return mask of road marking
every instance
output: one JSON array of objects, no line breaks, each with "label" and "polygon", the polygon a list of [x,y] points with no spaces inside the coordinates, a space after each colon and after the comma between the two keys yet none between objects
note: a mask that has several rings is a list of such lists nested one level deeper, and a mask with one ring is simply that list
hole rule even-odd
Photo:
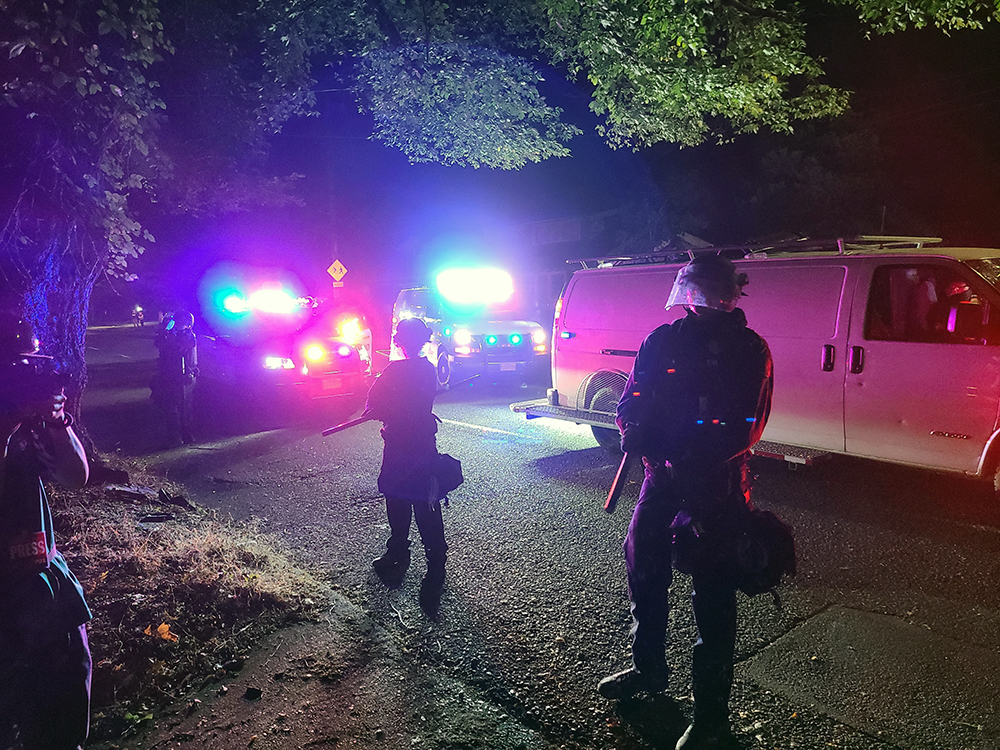
[{"label": "road marking", "polygon": [[441,419],[442,423],[447,423],[479,430],[520,437],[520,433],[511,432],[495,428],[487,427],[479,425],[446,419]]}]

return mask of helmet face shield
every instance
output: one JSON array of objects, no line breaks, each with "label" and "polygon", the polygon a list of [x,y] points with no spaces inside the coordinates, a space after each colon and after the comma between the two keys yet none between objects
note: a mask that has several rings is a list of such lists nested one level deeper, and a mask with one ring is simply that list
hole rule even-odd
[{"label": "helmet face shield", "polygon": [[665,307],[669,308],[676,305],[709,308],[729,312],[735,309],[738,300],[742,293],[742,288],[747,282],[746,273],[737,274],[735,265],[730,260],[717,256],[698,256],[681,268],[676,277]]}]

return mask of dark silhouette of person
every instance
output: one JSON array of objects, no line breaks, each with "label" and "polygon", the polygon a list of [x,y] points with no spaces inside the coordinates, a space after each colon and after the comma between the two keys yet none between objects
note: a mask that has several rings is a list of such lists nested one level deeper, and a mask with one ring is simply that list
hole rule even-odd
[{"label": "dark silhouette of person", "polygon": [[152,385],[151,399],[162,411],[162,429],[167,447],[195,442],[191,429],[189,395],[198,373],[197,362],[197,339],[193,330],[194,318],[190,312],[181,311],[168,318],[164,318],[153,342],[159,351],[156,376]]},{"label": "dark silhouette of person", "polygon": [[0,680],[0,746],[7,747],[16,726],[24,750],[79,750],[87,739],[89,728],[91,661],[86,624],[92,618],[80,584],[57,549],[44,478],[77,490],[87,483],[89,469],[85,452],[73,429],[71,416],[63,411],[66,399],[62,387],[41,370],[47,357],[40,356],[35,332],[16,309],[0,312],[0,430],[4,441],[0,459]]},{"label": "dark silhouette of person", "polygon": [[961,331],[957,330],[958,309],[960,305],[971,302],[973,296],[972,291],[968,283],[960,279],[954,279],[945,286],[943,298],[931,304],[928,314],[929,331],[935,342],[948,342],[961,340]]},{"label": "dark silhouette of person", "polygon": [[432,410],[437,388],[435,367],[419,353],[432,336],[429,327],[419,318],[406,318],[397,323],[395,340],[405,358],[392,361],[386,366],[369,390],[365,413],[384,423],[381,432],[384,443],[382,463],[378,479],[378,489],[384,495],[390,531],[385,553],[372,563],[376,573],[388,587],[399,587],[410,562],[410,545],[409,534],[411,519],[415,518],[427,561],[427,568],[421,584],[420,603],[425,612],[433,618],[437,616],[445,577],[446,545],[438,484],[435,473],[437,419]]},{"label": "dark silhouette of person", "polygon": [[[668,593],[674,567],[693,576],[692,602],[699,637],[693,651],[692,684],[695,703],[692,723],[676,745],[676,750],[716,749],[738,747],[730,728],[729,709],[737,624],[736,585],[729,562],[734,557],[739,534],[750,509],[750,483],[747,472],[748,451],[759,439],[769,416],[773,383],[771,355],[764,339],[748,328],[744,314],[736,305],[747,280],[729,260],[716,255],[699,255],[679,271],[666,306],[683,305],[687,316],[652,331],[642,343],[616,412],[624,452],[642,456],[645,475],[624,545],[632,618],[632,667],[603,679],[597,687],[603,697],[616,700],[666,690],[668,681],[665,647],[669,609]],[[678,538],[690,540],[685,547],[678,546]]]}]

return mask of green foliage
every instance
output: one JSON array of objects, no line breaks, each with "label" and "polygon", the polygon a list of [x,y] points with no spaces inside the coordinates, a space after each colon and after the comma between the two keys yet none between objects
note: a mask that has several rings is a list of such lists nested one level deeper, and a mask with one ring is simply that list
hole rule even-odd
[{"label": "green foliage", "polygon": [[839,114],[847,105],[847,93],[819,83],[822,62],[805,51],[805,28],[795,4],[779,4],[766,0],[735,3],[712,0],[688,0],[684,2],[637,2],[633,0],[600,0],[583,4],[568,0],[547,0],[551,27],[546,43],[555,60],[564,62],[573,74],[584,75],[594,87],[592,109],[607,119],[602,129],[612,146],[642,146],[664,141],[693,146],[709,139],[724,140],[732,133],[753,132],[764,126],[778,132],[790,132],[795,121]]},{"label": "green foliage", "polygon": [[3,31],[0,40],[0,54],[7,53],[9,68],[4,78],[3,92],[13,127],[27,146],[23,190],[0,241],[4,251],[29,278],[33,267],[49,252],[64,252],[76,275],[91,280],[102,270],[124,275],[128,258],[137,256],[148,237],[128,211],[129,194],[146,189],[158,166],[150,154],[155,138],[157,114],[164,107],[146,70],[170,48],[163,35],[155,0],[132,2],[122,10],[111,0],[100,2],[57,0],[50,4],[29,3],[0,7]]},{"label": "green foliage", "polygon": [[0,236],[0,258],[7,281],[27,299],[41,338],[73,378],[76,387],[69,389],[72,407],[86,381],[82,342],[90,292],[99,274],[127,275],[127,261],[141,253],[144,243],[153,240],[136,219],[130,207],[131,196],[146,191],[163,163],[155,155],[156,132],[163,105],[147,72],[171,48],[164,38],[155,0],[136,0],[121,8],[112,0],[54,0],[48,3],[0,4],[0,59],[5,59],[0,129],[23,148],[11,154],[10,164],[19,181],[9,188],[15,191],[3,205],[4,221]]},{"label": "green foliage", "polygon": [[847,4],[857,9],[861,19],[880,33],[891,33],[913,28],[937,27],[944,30],[981,29],[989,21],[1000,21],[1000,5],[996,1],[966,0],[842,0]]},{"label": "green foliage", "polygon": [[405,152],[412,162],[435,162],[451,165],[513,169],[554,156],[566,156],[570,152],[563,144],[581,131],[560,121],[560,110],[545,103],[536,86],[543,78],[526,60],[489,50],[457,44],[439,44],[374,51],[365,57],[355,81],[375,119],[374,137]]},{"label": "green foliage", "polygon": [[[532,58],[537,52],[544,19],[536,3],[525,0],[499,0],[443,2],[382,1],[369,3],[370,15],[356,14],[356,54],[347,77],[361,109],[374,117],[373,137],[404,152],[412,162],[436,162],[453,165],[517,170],[528,163],[570,154],[565,144],[582,131],[562,120],[562,110],[548,103],[539,88],[544,79],[540,65]],[[333,18],[339,15],[342,3],[326,2],[322,6]]]}]

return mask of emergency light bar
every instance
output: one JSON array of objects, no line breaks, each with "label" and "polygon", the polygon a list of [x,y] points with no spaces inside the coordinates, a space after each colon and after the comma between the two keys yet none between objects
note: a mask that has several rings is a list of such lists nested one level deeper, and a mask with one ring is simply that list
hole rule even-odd
[{"label": "emergency light bar", "polygon": [[280,288],[271,288],[265,287],[252,292],[248,297],[236,290],[228,290],[222,296],[219,306],[224,313],[235,316],[245,315],[254,311],[267,314],[290,314],[311,306],[311,299],[295,296]]},{"label": "emergency light bar", "polygon": [[261,312],[268,313],[285,314],[293,312],[303,306],[301,299],[290,294],[281,288],[265,288],[257,290],[251,294],[249,300],[251,307]]},{"label": "emergency light bar", "polygon": [[490,305],[507,301],[514,293],[513,281],[510,275],[505,271],[493,268],[471,269],[456,269],[442,271],[437,277],[436,282],[439,293],[450,302],[461,305]]}]

